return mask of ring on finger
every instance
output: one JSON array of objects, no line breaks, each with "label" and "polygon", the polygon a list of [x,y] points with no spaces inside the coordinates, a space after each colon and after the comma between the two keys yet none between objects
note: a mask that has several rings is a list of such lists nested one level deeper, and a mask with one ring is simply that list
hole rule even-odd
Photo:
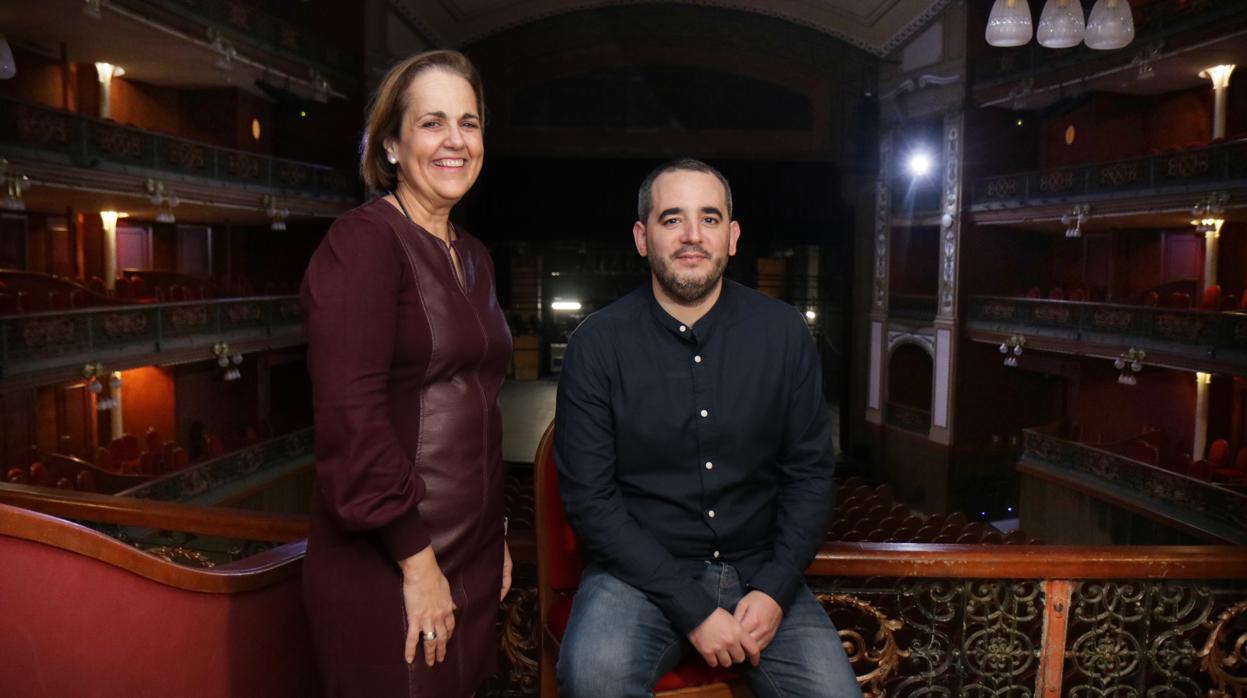
[{"label": "ring on finger", "polygon": [[428,641],[436,641],[438,638],[438,634],[434,631],[429,630],[422,633],[423,640]]}]

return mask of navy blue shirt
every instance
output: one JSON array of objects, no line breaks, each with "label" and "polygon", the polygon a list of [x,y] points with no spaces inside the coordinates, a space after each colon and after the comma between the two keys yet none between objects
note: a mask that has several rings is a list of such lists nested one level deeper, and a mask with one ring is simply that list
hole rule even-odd
[{"label": "navy blue shirt", "polygon": [[692,631],[716,609],[716,602],[693,579],[706,562],[721,561],[737,566],[746,585],[770,596],[786,611],[803,583],[803,573],[822,542],[833,503],[833,447],[817,352],[803,316],[792,306],[727,280],[715,305],[693,326],[685,326],[661,309],[649,283],[585,319],[569,340],[558,388],[555,443],[561,498],[587,559],[644,592],[684,634]]}]

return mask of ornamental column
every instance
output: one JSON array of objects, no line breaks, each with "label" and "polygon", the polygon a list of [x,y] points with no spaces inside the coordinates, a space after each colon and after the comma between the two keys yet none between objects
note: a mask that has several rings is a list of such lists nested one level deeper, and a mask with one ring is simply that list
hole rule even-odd
[{"label": "ornamental column", "polygon": [[946,445],[952,443],[954,394],[954,375],[957,311],[961,217],[962,177],[963,140],[964,112],[956,110],[945,113],[942,194],[941,198],[939,282],[935,323],[935,353],[932,407],[932,421],[929,433],[930,440]]}]

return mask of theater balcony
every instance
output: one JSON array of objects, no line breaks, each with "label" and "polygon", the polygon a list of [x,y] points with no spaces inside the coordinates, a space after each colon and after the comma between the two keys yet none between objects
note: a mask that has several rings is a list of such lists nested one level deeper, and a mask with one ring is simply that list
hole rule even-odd
[{"label": "theater balcony", "polygon": [[306,342],[300,303],[295,296],[262,296],[254,297],[120,305],[105,307],[0,316],[0,388],[4,391],[59,382],[82,381],[85,365],[102,364],[112,371],[151,365],[170,365],[184,362],[226,359],[272,349],[300,345]]},{"label": "theater balcony", "polygon": [[176,215],[185,220],[203,221],[266,222],[274,219],[274,211],[282,210],[281,219],[292,217],[328,218],[347,210],[355,199],[354,183],[335,168],[216,146],[14,99],[0,98],[0,146],[3,150],[3,177],[22,183],[11,206],[44,211],[64,210],[69,203],[79,210],[123,209],[136,218],[160,221],[166,201],[176,201]]},{"label": "theater balcony", "polygon": [[1241,374],[1247,370],[1247,312],[1233,311],[1229,312],[1032,298],[972,296],[963,305],[967,335],[972,340],[997,345],[1017,336],[1025,337],[1025,349],[1104,358],[1112,361],[1134,348],[1146,350],[1147,363],[1195,371]]}]

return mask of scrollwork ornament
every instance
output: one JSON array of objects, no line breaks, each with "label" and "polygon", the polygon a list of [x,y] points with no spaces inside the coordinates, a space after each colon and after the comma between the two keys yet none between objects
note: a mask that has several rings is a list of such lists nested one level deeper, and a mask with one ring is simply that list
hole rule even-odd
[{"label": "scrollwork ornament", "polygon": [[[868,602],[850,594],[838,594],[820,593],[815,597],[829,615],[841,610],[851,617],[851,623],[838,623],[840,637],[851,666],[857,671],[866,666],[870,670],[858,675],[857,679],[865,698],[884,698],[888,695],[884,684],[898,672],[901,660],[909,656],[909,652],[901,648],[895,634],[904,627],[903,621],[888,616],[885,612]],[[863,633],[872,627],[876,629],[868,641]]]},{"label": "scrollwork ornament", "polygon": [[1206,641],[1199,653],[1201,670],[1206,672],[1214,687],[1208,694],[1212,698],[1242,698],[1247,695],[1247,601],[1241,601],[1225,609],[1207,624],[1210,631]]}]

